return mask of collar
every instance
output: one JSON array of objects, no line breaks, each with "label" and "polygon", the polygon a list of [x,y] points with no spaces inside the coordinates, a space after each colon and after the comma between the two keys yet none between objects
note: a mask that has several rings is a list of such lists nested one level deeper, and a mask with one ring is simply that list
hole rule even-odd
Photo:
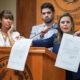
[{"label": "collar", "polygon": [[[57,28],[57,24],[55,23],[54,22],[51,26],[51,28],[55,28],[53,29]],[[42,24],[45,28],[46,24],[45,23]]]}]

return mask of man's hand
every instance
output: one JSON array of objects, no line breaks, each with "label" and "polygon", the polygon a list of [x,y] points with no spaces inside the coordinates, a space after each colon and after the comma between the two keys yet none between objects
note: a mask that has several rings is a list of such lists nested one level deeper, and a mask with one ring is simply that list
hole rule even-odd
[{"label": "man's hand", "polygon": [[41,32],[40,37],[43,38],[46,33],[47,33],[50,28],[49,27],[45,27]]},{"label": "man's hand", "polygon": [[50,28],[49,27],[45,27],[41,32],[42,33],[47,33]]}]

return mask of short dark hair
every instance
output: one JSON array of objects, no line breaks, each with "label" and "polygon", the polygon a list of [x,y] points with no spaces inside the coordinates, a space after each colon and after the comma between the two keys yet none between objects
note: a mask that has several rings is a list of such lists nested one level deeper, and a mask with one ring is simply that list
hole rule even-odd
[{"label": "short dark hair", "polygon": [[55,12],[54,6],[50,3],[48,2],[44,3],[41,5],[41,11],[42,13],[42,9],[47,8],[48,8],[53,12]]},{"label": "short dark hair", "polygon": [[5,18],[9,18],[10,20],[14,20],[14,18],[12,12],[9,10],[3,10],[0,14],[0,20],[2,20],[3,16]]}]

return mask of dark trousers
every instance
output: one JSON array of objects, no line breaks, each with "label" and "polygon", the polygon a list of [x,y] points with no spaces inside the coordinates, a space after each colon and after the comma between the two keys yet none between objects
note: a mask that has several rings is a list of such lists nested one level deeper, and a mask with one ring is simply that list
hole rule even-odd
[{"label": "dark trousers", "polygon": [[80,80],[80,71],[76,73],[69,71],[66,70],[66,80]]},{"label": "dark trousers", "polygon": [[67,71],[66,69],[66,80],[73,80],[73,76],[71,71]]}]

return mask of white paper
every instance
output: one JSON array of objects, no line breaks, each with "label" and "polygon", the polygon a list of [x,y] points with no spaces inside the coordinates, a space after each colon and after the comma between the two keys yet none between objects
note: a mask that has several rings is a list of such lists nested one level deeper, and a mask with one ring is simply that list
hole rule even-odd
[{"label": "white paper", "polygon": [[60,47],[57,57],[55,65],[56,66],[60,68],[65,69],[70,71],[77,72],[78,71],[79,63],[80,59],[79,61],[80,55],[80,37],[75,36],[68,34],[64,33],[63,36]]},{"label": "white paper", "polygon": [[9,59],[8,63],[7,68],[9,68],[17,70],[24,71],[24,69],[26,61],[28,54],[30,46],[32,42],[32,40],[30,39],[21,39],[17,41],[16,41],[12,48]]}]

